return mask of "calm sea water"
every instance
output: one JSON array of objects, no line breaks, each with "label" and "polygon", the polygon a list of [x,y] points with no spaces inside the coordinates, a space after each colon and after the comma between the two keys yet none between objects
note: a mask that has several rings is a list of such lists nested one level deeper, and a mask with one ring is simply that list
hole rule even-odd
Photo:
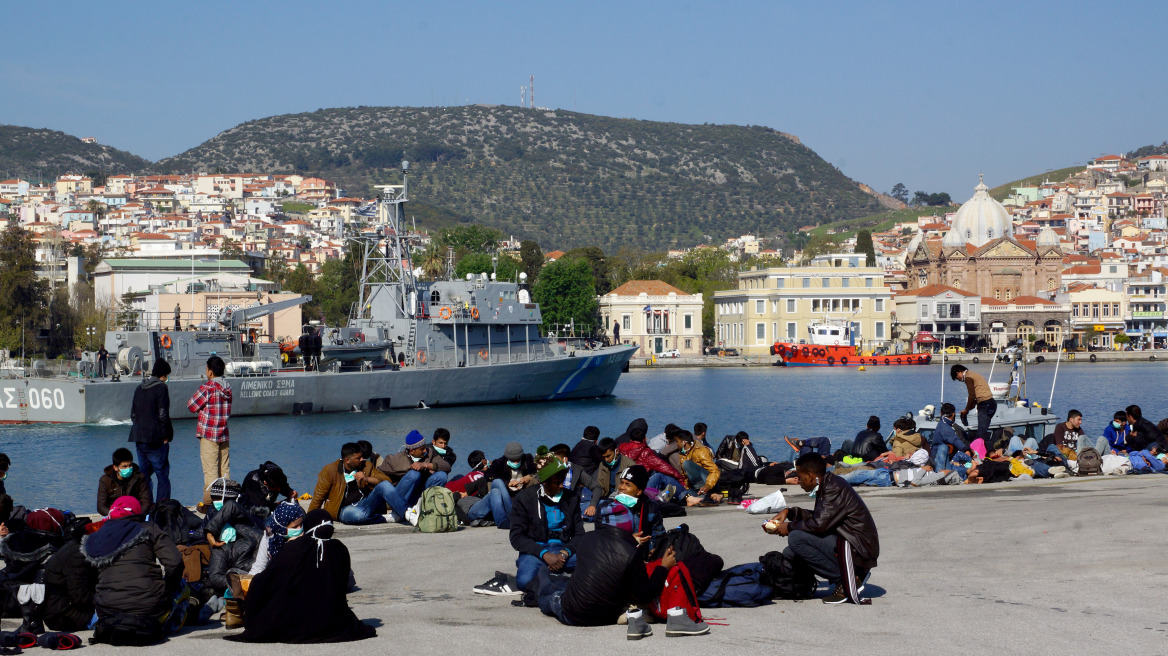
[{"label": "calm sea water", "polygon": [[[725,434],[745,430],[753,436],[761,453],[773,459],[787,459],[792,454],[781,437],[826,435],[837,445],[861,429],[869,415],[878,414],[888,428],[895,417],[942,400],[942,368],[922,367],[851,369],[774,368],[634,370],[623,376],[612,398],[581,401],[291,417],[240,417],[231,420],[231,473],[238,480],[266,459],[282,465],[296,490],[311,491],[321,467],[337,458],[342,443],[368,438],[380,454],[397,451],[411,428],[429,435],[439,426],[449,428],[460,462],[455,472],[466,470],[465,455],[477,448],[496,458],[507,441],[518,441],[528,449],[563,442],[573,445],[586,425],[599,425],[604,436],[618,436],[635,417],[647,418],[652,436],[671,421],[689,429],[697,421],[707,422],[712,446]],[[4,484],[17,503],[32,507],[54,506],[93,514],[98,480],[114,449],[127,445],[128,425],[0,426],[0,448],[14,463]],[[1168,363],[1081,364],[1060,367],[1053,405],[1058,415],[1073,407],[1085,413],[1084,428],[1099,435],[1113,412],[1136,402],[1154,422],[1168,414],[1163,387],[1168,383]],[[191,504],[201,496],[202,479],[193,420],[176,422],[176,439],[171,448],[171,477],[175,497]],[[1028,368],[1028,391],[1033,401],[1047,405],[1055,366],[1049,363]],[[958,405],[964,401],[965,387],[944,377],[944,398]],[[993,381],[1006,381],[1006,367],[996,366]],[[972,367],[986,375],[991,371],[988,363]]]}]

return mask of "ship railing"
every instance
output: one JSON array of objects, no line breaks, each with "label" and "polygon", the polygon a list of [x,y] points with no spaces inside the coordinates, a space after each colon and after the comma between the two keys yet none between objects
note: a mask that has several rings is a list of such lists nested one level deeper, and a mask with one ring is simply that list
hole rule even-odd
[{"label": "ship railing", "polygon": [[164,312],[124,309],[109,311],[106,316],[107,330],[113,331],[122,330],[148,330],[171,331],[220,330],[224,328],[222,322],[230,315],[220,312],[181,312],[177,315],[173,312]]}]

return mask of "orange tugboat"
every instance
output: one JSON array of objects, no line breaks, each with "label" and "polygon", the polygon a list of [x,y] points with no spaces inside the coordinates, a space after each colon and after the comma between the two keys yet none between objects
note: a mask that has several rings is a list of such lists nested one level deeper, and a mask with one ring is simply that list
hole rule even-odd
[{"label": "orange tugboat", "polygon": [[809,338],[803,343],[776,341],[771,348],[771,354],[781,356],[784,366],[896,366],[929,364],[932,356],[927,353],[878,354],[863,351],[855,344],[857,335],[850,322],[839,322],[825,321],[811,323],[808,328]]}]

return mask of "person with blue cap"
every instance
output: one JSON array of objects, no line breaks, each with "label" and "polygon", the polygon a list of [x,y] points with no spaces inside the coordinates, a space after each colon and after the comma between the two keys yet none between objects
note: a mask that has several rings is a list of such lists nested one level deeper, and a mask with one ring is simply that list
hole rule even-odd
[{"label": "person with blue cap", "polygon": [[425,488],[445,485],[448,480],[452,465],[444,456],[440,455],[418,430],[412,430],[407,436],[402,450],[385,457],[378,468],[389,478],[398,494],[409,507],[416,504]]}]

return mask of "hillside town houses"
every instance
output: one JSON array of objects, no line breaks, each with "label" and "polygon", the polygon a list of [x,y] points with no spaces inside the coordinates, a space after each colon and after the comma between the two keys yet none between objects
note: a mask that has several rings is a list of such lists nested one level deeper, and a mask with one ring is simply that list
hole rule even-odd
[{"label": "hillside town houses", "polygon": [[[1168,154],[1134,158],[1105,154],[1065,180],[1018,187],[999,201],[980,181],[969,201],[873,233],[874,263],[855,251],[855,236],[841,241],[839,251],[810,258],[750,233],[667,253],[668,258],[683,258],[696,249],[721,249],[742,266],[736,289],[715,292],[712,299],[678,294],[660,302],[647,302],[641,289],[618,311],[622,293],[599,299],[608,333],[614,324],[627,325],[621,340],[638,342],[647,354],[673,349],[696,355],[706,344],[734,348],[747,355],[767,355],[773,342],[802,339],[812,321],[851,320],[862,348],[892,352],[935,351],[946,347],[995,348],[1014,343],[1031,348],[1168,348]],[[49,180],[0,179],[0,230],[15,224],[33,233],[40,275],[68,289],[83,274],[79,252],[98,247],[104,261],[92,274],[99,303],[114,304],[127,293],[171,294],[217,286],[253,293],[279,292],[256,275],[280,261],[290,270],[302,265],[312,275],[345,252],[344,230],[363,229],[371,201],[344,195],[334,182],[317,177],[274,173],[201,175],[111,175],[99,181],[74,173]],[[699,304],[713,302],[713,335],[702,336]],[[501,252],[518,252],[518,241],[511,237],[498,245]],[[545,244],[547,262],[564,255]],[[415,246],[426,247],[430,238],[422,232]]]}]

